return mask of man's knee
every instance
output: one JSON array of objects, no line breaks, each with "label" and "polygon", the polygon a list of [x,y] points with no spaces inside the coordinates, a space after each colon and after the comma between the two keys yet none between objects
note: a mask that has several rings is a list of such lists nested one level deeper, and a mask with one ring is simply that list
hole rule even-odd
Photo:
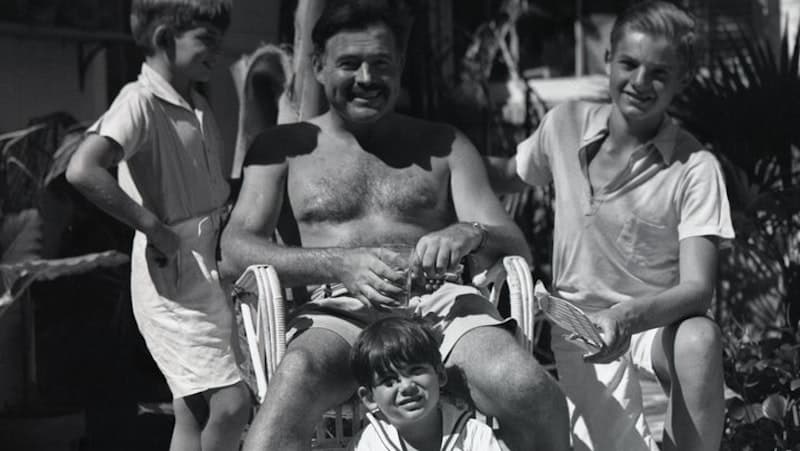
[{"label": "man's knee", "polygon": [[345,365],[317,352],[304,348],[290,348],[284,356],[270,382],[267,394],[267,399],[264,404],[271,403],[268,408],[285,409],[289,408],[302,411],[306,414],[321,414],[326,410],[344,401],[355,388],[354,383]]},{"label": "man's knee", "polygon": [[[475,364],[467,367],[466,378],[487,381],[495,387],[489,391],[495,393],[497,402],[509,411],[519,413],[537,409],[552,404],[559,405],[563,403],[566,408],[563,394],[553,379],[530,353],[512,339],[505,341],[504,345],[496,348],[492,351],[482,348],[472,357]],[[506,331],[497,329],[498,333],[506,335]]]},{"label": "man's knee", "polygon": [[326,382],[329,371],[328,365],[315,353],[307,349],[302,348],[288,349],[280,362],[270,382],[270,389],[293,390],[311,390],[315,389],[317,385]]}]

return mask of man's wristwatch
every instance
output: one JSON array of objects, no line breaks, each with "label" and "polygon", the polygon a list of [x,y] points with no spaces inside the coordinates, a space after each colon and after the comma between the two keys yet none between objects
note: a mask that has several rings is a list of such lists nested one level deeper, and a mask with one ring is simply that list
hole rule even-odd
[{"label": "man's wristwatch", "polygon": [[487,242],[489,233],[485,225],[479,222],[471,222],[470,225],[475,229],[479,231],[481,235],[480,243],[469,253],[475,253],[482,249]]}]

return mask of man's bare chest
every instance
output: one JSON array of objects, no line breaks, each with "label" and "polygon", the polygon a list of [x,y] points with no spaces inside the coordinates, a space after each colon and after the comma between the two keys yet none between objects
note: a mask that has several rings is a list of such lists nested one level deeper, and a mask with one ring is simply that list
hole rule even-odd
[{"label": "man's bare chest", "polygon": [[290,202],[296,218],[302,222],[347,221],[370,215],[386,215],[401,217],[421,215],[444,208],[449,198],[449,179],[444,161],[428,160],[426,164],[418,162],[405,162],[401,164],[390,164],[371,154],[332,153],[314,154],[293,159],[290,163],[287,190]]}]

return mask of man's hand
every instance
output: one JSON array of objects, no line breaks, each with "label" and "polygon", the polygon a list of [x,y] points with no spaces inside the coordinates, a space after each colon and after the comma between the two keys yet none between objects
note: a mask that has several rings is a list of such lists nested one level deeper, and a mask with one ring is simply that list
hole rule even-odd
[{"label": "man's hand", "polygon": [[623,318],[619,311],[612,307],[589,315],[590,320],[600,329],[600,335],[606,345],[603,349],[595,353],[584,356],[585,361],[591,363],[609,363],[617,359],[629,349],[631,338],[631,330],[630,326]]},{"label": "man's hand", "polygon": [[403,306],[401,300],[406,294],[405,284],[409,268],[408,256],[399,254],[393,250],[381,248],[353,248],[343,250],[338,267],[338,278],[353,296],[370,306],[380,309]]},{"label": "man's hand", "polygon": [[457,223],[443,229],[429,233],[420,238],[416,246],[416,261],[412,265],[418,265],[428,277],[442,277],[445,273],[456,271],[461,260],[479,246],[483,237],[482,232],[468,223]]},{"label": "man's hand", "polygon": [[148,241],[148,247],[155,254],[154,259],[159,266],[165,266],[169,260],[175,257],[180,247],[180,239],[169,227],[159,222],[154,228],[146,233]]}]

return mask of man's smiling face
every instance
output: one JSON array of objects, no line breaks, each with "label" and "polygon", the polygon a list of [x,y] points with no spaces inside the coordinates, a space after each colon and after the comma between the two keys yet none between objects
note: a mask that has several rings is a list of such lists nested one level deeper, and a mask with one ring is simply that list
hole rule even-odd
[{"label": "man's smiling face", "polygon": [[327,42],[323,54],[318,57],[315,66],[317,80],[323,85],[327,98],[332,110],[347,122],[360,123],[367,123],[375,121],[393,109],[400,90],[400,81],[402,70],[402,59],[397,42],[392,32],[386,25],[378,23],[370,26],[363,30],[344,30],[332,36]]}]

